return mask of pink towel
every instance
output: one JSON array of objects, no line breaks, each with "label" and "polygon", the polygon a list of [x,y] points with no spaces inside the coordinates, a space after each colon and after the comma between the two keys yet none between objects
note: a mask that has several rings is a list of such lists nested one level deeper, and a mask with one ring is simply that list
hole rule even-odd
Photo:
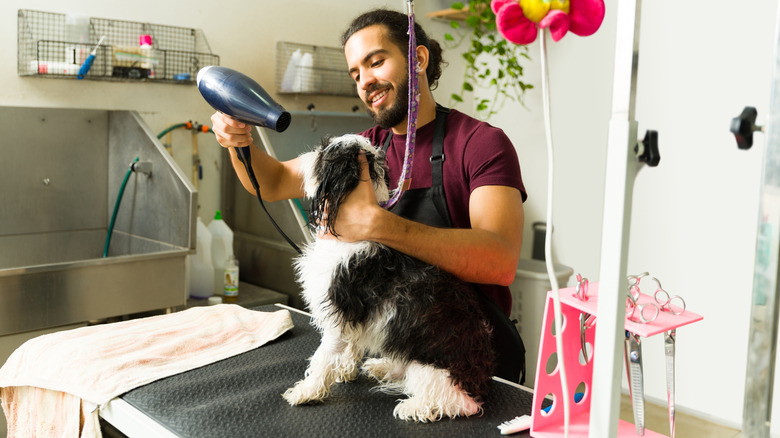
[{"label": "pink towel", "polygon": [[293,326],[289,311],[260,312],[224,304],[213,306],[192,308],[181,312],[111,324],[86,327],[44,335],[30,340],[16,350],[0,370],[0,396],[8,424],[9,438],[17,436],[48,436],[99,437],[98,412],[95,408],[128,391],[156,380],[215,362],[251,350],[277,338]]}]

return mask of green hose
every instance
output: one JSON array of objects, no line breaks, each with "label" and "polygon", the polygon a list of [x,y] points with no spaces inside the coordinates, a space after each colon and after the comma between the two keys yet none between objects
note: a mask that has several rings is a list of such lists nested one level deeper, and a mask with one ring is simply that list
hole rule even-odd
[{"label": "green hose", "polygon": [[171,126],[167,128],[157,135],[158,140],[159,139],[169,132],[182,127],[186,127],[188,123],[180,123]]},{"label": "green hose", "polygon": [[116,218],[126,186],[130,176],[133,171],[133,164],[139,161],[139,157],[136,157],[131,164],[128,170],[120,187],[109,226],[104,247],[103,258],[108,257],[108,253]]},{"label": "green hose", "polygon": [[[176,129],[184,127],[187,128],[191,128],[193,124],[189,123],[180,123],[171,126],[165,129],[157,135],[157,138],[160,139],[165,135],[170,132]],[[213,133],[213,131],[210,127],[206,126],[204,127],[208,128],[204,131],[200,130],[199,132],[204,132]],[[196,126],[200,126],[202,125],[198,125]]]}]

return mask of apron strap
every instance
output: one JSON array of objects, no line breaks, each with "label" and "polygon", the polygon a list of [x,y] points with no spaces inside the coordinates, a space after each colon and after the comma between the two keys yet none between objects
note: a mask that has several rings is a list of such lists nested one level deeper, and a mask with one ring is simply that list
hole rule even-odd
[{"label": "apron strap", "polygon": [[[430,195],[434,206],[442,222],[444,227],[452,227],[452,223],[447,205],[443,182],[443,164],[445,160],[444,147],[444,139],[446,131],[446,122],[450,109],[437,104],[431,157],[429,159],[431,165],[432,185],[430,189]],[[392,140],[393,134],[391,130],[383,145],[383,150],[388,151]],[[403,199],[403,195],[400,201],[400,203]]]},{"label": "apron strap", "polygon": [[432,153],[430,160],[432,167],[432,186],[443,186],[443,163],[446,158],[443,151],[443,147],[446,125],[446,118],[450,111],[449,108],[447,108],[437,105],[436,112],[435,128],[433,140]]},{"label": "apron strap", "polygon": [[446,222],[450,228],[452,224],[447,205],[443,182],[443,164],[446,158],[443,149],[444,140],[446,128],[446,119],[450,111],[449,109],[437,104],[435,126],[432,149],[432,154],[430,158],[432,179],[433,200],[436,208],[439,214]]}]

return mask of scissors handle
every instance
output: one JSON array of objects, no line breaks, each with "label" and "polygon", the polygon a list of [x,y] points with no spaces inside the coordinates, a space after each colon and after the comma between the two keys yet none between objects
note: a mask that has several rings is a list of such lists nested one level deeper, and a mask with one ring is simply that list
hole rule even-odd
[{"label": "scissors handle", "polygon": [[[686,304],[683,298],[678,295],[671,296],[668,292],[662,289],[657,289],[654,294],[654,300],[660,306],[660,310],[663,311],[668,312],[674,315],[680,315],[686,310]],[[676,306],[671,305],[675,302]],[[678,310],[675,310],[675,306]]]},{"label": "scissors handle", "polygon": [[[626,305],[626,318],[631,321],[646,324],[655,321],[659,314],[659,307],[652,303],[637,304],[636,300],[629,296],[628,295]],[[646,312],[650,309],[650,313]]]},{"label": "scissors handle", "polygon": [[588,301],[588,292],[589,280],[586,278],[582,278],[581,274],[577,274],[576,278],[577,278],[576,292],[572,295],[583,301]]}]

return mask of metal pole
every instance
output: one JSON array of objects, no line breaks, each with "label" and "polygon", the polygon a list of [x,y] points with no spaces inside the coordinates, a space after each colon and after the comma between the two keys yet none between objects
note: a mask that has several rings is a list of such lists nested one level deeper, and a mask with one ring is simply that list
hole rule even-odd
[{"label": "metal pole", "polygon": [[612,116],[609,128],[607,155],[599,286],[598,323],[595,340],[589,437],[617,437],[622,371],[621,364],[624,333],[626,269],[634,179],[639,168],[634,148],[637,143],[637,124],[635,120],[635,97],[638,62],[639,29],[641,0],[621,0],[618,5],[612,104]]},{"label": "metal pole", "polygon": [[745,391],[743,410],[743,435],[753,437],[769,437],[777,340],[779,289],[777,280],[780,273],[780,197],[780,115],[780,10],[779,10],[775,48],[775,63],[770,98],[770,115],[765,129],[767,138],[763,162],[763,180],[761,189],[754,271]]}]

